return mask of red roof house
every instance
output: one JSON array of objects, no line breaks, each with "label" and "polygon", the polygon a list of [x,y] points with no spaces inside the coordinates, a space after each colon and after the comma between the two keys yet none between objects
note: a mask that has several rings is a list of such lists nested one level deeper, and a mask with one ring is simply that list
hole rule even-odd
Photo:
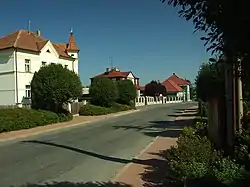
[{"label": "red roof house", "polygon": [[186,86],[190,84],[190,83],[179,77],[174,73],[172,74],[174,75],[172,75],[166,80],[162,82],[162,86],[163,85],[165,86],[168,93],[175,93],[182,92],[184,91],[182,87],[182,86]]},{"label": "red roof house", "polygon": [[110,70],[108,67],[105,72],[91,78],[90,77],[91,81],[92,82],[94,78],[99,77],[105,77],[113,80],[116,81],[127,79],[131,80],[139,91],[140,88],[139,83],[139,79],[141,79],[137,77],[130,71],[123,72],[118,69],[119,68],[114,68]]}]

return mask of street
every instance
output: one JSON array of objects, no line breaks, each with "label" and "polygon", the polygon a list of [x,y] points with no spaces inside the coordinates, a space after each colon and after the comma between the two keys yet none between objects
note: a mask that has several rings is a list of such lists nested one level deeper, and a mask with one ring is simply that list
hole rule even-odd
[{"label": "street", "polygon": [[174,114],[180,109],[188,108],[195,105],[195,103],[181,103],[177,104],[172,104],[160,105],[147,108],[135,113],[91,123],[85,126],[79,126],[40,135],[9,143],[4,143],[0,144],[0,187],[8,187],[12,186],[17,187],[28,183],[37,184],[41,184],[46,182],[61,181],[79,182],[96,181],[107,181],[117,173],[125,164],[130,163],[132,158],[139,154],[159,133],[163,131],[162,124],[164,121],[164,125],[170,124],[176,118],[168,116]]}]

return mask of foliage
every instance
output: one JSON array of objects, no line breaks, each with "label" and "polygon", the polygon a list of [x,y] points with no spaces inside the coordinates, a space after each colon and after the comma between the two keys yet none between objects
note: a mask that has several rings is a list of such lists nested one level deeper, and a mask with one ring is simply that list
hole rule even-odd
[{"label": "foliage", "polygon": [[166,86],[163,86],[160,82],[154,81],[149,82],[151,83],[146,84],[144,94],[146,96],[153,96],[151,97],[159,96],[161,93],[164,97],[165,96],[167,95],[167,91],[165,87]]},{"label": "foliage", "polygon": [[202,101],[206,101],[207,99],[217,97],[217,98],[221,98],[224,94],[224,85],[225,79],[223,67],[223,64],[219,63],[206,63],[201,66],[197,76],[196,79],[196,88],[197,98],[201,99]]},{"label": "foliage", "polygon": [[212,50],[212,52],[218,52],[222,51],[228,55],[236,57],[238,56],[241,57],[249,54],[249,49],[248,45],[250,40],[248,36],[250,31],[249,27],[250,21],[250,13],[248,9],[249,5],[249,1],[247,0],[234,1],[216,0],[161,0],[162,2],[166,1],[176,7],[177,6],[180,8],[179,15],[187,20],[192,20],[195,27],[195,31],[205,31],[207,35],[201,39],[205,41],[205,45],[210,44],[206,50]]},{"label": "foliage", "polygon": [[60,64],[50,64],[50,65],[39,68],[41,69],[36,73],[35,73],[33,78],[31,82],[32,100],[32,108],[37,109],[44,109],[53,111],[58,113],[62,109],[62,105],[80,97],[82,93],[82,87],[81,82],[78,75],[64,67]]},{"label": "foliage", "polygon": [[207,137],[205,133],[201,133],[207,128],[207,123],[203,121],[197,121],[193,127],[185,127],[179,138],[178,137],[177,145],[172,147],[164,152],[164,158],[168,161],[169,165],[169,177],[176,183],[182,183],[191,184],[191,186],[229,186],[234,185],[235,182],[241,180],[245,172],[244,168],[229,157],[224,157],[222,153],[214,149],[213,146]]},{"label": "foliage", "polygon": [[91,104],[106,107],[110,107],[116,101],[118,96],[118,92],[116,84],[111,80],[107,78],[103,77],[101,78],[97,77],[99,78],[94,78],[89,89],[89,93],[91,97],[91,101],[90,99]]},{"label": "foliage", "polygon": [[0,109],[0,133],[5,132],[17,130],[33,128],[33,127],[42,126],[50,124],[64,121],[68,121],[72,119],[72,115],[58,114],[48,111],[39,110],[27,109],[20,108],[17,108],[13,109]]},{"label": "foliage", "polygon": [[127,80],[121,80],[117,82],[118,93],[118,97],[117,102],[123,104],[130,105],[132,100],[133,101],[134,101],[137,95],[137,92],[135,86],[132,82],[133,81]]},{"label": "foliage", "polygon": [[90,116],[105,115],[107,114],[119,112],[129,110],[134,109],[136,108],[127,105],[117,104],[119,103],[115,103],[110,107],[108,108],[94,105],[90,104],[85,105],[80,108],[79,114],[83,116]]}]

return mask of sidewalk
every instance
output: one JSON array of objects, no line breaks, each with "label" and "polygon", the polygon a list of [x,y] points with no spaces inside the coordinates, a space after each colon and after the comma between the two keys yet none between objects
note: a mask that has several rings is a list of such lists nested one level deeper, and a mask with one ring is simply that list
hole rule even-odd
[{"label": "sidewalk", "polygon": [[130,185],[134,187],[143,187],[141,186],[151,187],[160,185],[162,180],[166,174],[166,165],[165,161],[161,157],[161,152],[167,149],[176,144],[177,139],[184,126],[192,125],[196,113],[195,110],[197,107],[188,109],[182,114],[176,118],[175,122],[166,129],[161,136],[159,136],[142,151],[134,160],[140,160],[139,165],[138,162],[134,163],[127,164],[112,180],[112,182],[119,182],[124,183]]},{"label": "sidewalk", "polygon": [[43,133],[49,132],[61,129],[68,128],[81,125],[86,125],[89,123],[97,121],[104,119],[106,119],[128,114],[138,112],[141,110],[139,109],[135,110],[132,110],[121,112],[105,115],[97,116],[78,116],[73,118],[73,120],[66,122],[59,123],[43,126],[41,126],[29,129],[20,130],[3,133],[0,133],[0,142],[3,142],[17,139],[40,134]]}]

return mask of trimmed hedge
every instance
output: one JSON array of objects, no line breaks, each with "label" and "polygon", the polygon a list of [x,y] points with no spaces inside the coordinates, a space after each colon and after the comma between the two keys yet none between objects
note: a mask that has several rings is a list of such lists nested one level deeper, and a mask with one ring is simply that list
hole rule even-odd
[{"label": "trimmed hedge", "polygon": [[34,128],[34,127],[47,125],[60,122],[68,121],[72,119],[74,117],[69,113],[63,113],[57,114],[49,111],[37,110],[20,108],[17,108],[13,109],[0,109],[0,133],[5,132],[24,129]]},{"label": "trimmed hedge", "polygon": [[124,111],[135,109],[135,107],[126,105],[122,105],[122,104],[115,103],[109,108],[98,106],[90,104],[85,105],[80,108],[79,115],[86,116],[91,116],[104,115],[108,114],[113,113]]}]

